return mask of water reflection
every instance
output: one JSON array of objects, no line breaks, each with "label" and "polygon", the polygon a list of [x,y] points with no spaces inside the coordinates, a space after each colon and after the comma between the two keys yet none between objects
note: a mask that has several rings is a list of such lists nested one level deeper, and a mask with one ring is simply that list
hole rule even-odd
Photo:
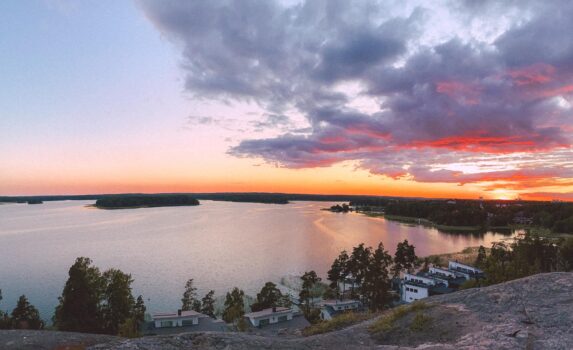
[{"label": "water reflection", "polygon": [[12,309],[19,294],[25,293],[46,319],[50,317],[66,279],[68,269],[77,256],[88,256],[102,269],[116,267],[131,273],[135,280],[134,292],[151,299],[150,311],[175,309],[179,304],[184,283],[189,278],[194,278],[201,294],[213,288],[219,296],[235,285],[254,295],[266,281],[279,281],[282,276],[300,274],[312,268],[324,277],[333,259],[343,249],[350,250],[360,242],[375,246],[381,241],[392,254],[398,242],[407,239],[416,246],[418,256],[459,251],[468,246],[489,245],[505,236],[493,233],[467,234],[444,233],[432,228],[407,225],[353,213],[343,214],[319,210],[332,204],[316,202],[298,202],[287,205],[276,205],[203,201],[201,206],[108,211],[84,207],[89,201],[46,202],[42,205],[10,204],[0,206],[0,287],[4,295],[1,309]]}]

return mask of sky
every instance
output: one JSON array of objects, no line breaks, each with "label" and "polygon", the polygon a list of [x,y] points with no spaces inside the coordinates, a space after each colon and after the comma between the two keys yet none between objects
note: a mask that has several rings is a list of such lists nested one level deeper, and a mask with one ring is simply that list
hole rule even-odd
[{"label": "sky", "polygon": [[143,192],[271,192],[378,195],[453,198],[573,200],[573,40],[573,4],[569,1],[319,1],[139,0],[135,1],[89,0],[5,0],[0,5],[0,195],[75,194]]}]

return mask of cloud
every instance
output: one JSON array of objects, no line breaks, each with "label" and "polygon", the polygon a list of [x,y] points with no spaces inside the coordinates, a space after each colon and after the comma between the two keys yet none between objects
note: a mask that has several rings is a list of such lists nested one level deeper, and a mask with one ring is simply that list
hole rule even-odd
[{"label": "cloud", "polygon": [[[258,129],[273,128],[282,131],[283,135],[258,139],[245,139],[228,151],[234,156],[259,158],[279,166],[297,168],[327,166],[350,159],[375,174],[424,182],[479,183],[501,183],[521,189],[527,184],[538,187],[565,183],[562,179],[572,178],[570,162],[545,162],[543,157],[571,155],[573,114],[573,43],[567,33],[573,32],[573,5],[566,1],[542,3],[533,1],[432,3],[416,2],[394,7],[391,2],[304,1],[291,5],[270,1],[162,1],[144,0],[142,6],[146,15],[162,33],[182,48],[186,88],[191,93],[214,99],[255,102],[268,112],[251,125]],[[466,163],[478,156],[494,158],[508,156],[514,164],[511,170],[457,170],[436,168],[435,164]],[[369,98],[379,109],[371,111],[357,110],[352,104],[355,98]],[[293,111],[306,119],[310,127],[302,133],[289,116]],[[475,28],[496,28],[487,35],[474,34]],[[494,22],[492,14],[501,12],[509,15]],[[347,84],[358,86],[359,92],[350,93]],[[471,28],[460,34],[447,28]],[[527,153],[531,163],[518,162]],[[532,169],[531,164],[536,164],[541,170]]]}]

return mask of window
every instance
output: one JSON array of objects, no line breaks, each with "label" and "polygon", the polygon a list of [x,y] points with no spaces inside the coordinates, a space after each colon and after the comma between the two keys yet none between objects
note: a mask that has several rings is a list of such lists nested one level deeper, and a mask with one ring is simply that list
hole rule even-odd
[{"label": "window", "polygon": [[161,321],[160,324],[161,327],[173,327],[173,321]]},{"label": "window", "polygon": [[190,326],[194,324],[193,321],[193,319],[186,319],[182,320],[182,325],[185,326]]}]

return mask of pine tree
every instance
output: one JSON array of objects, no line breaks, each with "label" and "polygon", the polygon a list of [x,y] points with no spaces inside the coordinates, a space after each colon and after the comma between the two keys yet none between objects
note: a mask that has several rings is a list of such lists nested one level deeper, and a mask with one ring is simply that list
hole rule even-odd
[{"label": "pine tree", "polygon": [[186,311],[194,310],[199,312],[201,308],[200,302],[197,298],[197,294],[196,292],[197,288],[194,287],[193,283],[193,279],[189,279],[185,285],[185,289],[182,300],[182,305],[181,310]]},{"label": "pine tree", "polygon": [[409,244],[407,239],[402,242],[398,243],[396,251],[394,257],[394,264],[392,268],[393,277],[398,277],[401,271],[411,272],[417,265],[417,258],[415,252],[415,247]]},{"label": "pine tree", "polygon": [[283,306],[282,304],[284,300],[283,296],[280,290],[276,286],[273,282],[267,282],[261,290],[257,295],[257,301],[251,305],[251,311],[259,311],[268,308],[279,306]]},{"label": "pine tree", "polygon": [[59,298],[59,304],[56,308],[55,314],[53,320],[55,325],[59,330],[95,333],[101,332],[101,327],[100,300],[104,284],[99,269],[91,265],[91,259],[84,257],[79,257],[69,270],[69,277],[66,283],[62,294]]},{"label": "pine tree", "polygon": [[202,306],[200,312],[211,317],[211,318],[215,318],[215,307],[214,292],[215,291],[211,290],[202,298],[201,302]]},{"label": "pine tree", "polygon": [[226,294],[225,307],[223,314],[223,320],[228,323],[233,323],[238,325],[239,321],[243,318],[245,311],[244,302],[243,300],[244,296],[244,292],[235,286],[232,291]]},{"label": "pine tree", "polygon": [[392,258],[384,248],[383,244],[380,242],[377,248],[372,255],[368,271],[365,276],[362,290],[364,296],[370,307],[370,309],[374,311],[381,310],[389,300],[390,281],[389,270],[392,263]]},{"label": "pine tree", "polygon": [[42,329],[44,325],[43,321],[40,318],[38,310],[34,306],[30,304],[25,295],[21,295],[18,300],[17,305],[12,312],[11,316],[13,328],[18,329]]},{"label": "pine tree", "polygon": [[104,303],[102,309],[104,331],[109,334],[117,334],[120,326],[131,316],[135,303],[134,299],[131,292],[131,284],[133,281],[130,274],[126,274],[117,269],[111,269],[104,272],[103,277],[105,285],[105,289],[103,295],[103,299]]}]

